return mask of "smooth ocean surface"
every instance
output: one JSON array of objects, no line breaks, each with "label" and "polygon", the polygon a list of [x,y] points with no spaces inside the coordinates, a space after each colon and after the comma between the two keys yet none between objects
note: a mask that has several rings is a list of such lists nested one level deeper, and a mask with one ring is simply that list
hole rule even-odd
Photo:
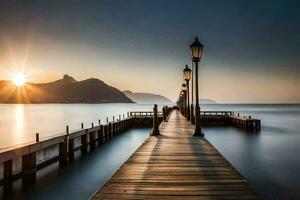
[{"label": "smooth ocean surface", "polygon": [[[201,105],[201,110],[227,110],[261,119],[262,129],[260,133],[247,133],[231,127],[207,127],[203,129],[205,136],[234,166],[265,199],[300,199],[300,116],[300,105],[294,105],[248,104],[216,104],[214,105]],[[49,104],[27,105],[14,105],[0,104],[0,146],[2,147],[33,140],[37,131],[43,138],[59,133],[63,133],[66,125],[70,125],[71,129],[79,129],[81,121],[90,126],[90,122],[98,123],[98,119],[104,121],[106,117],[116,116],[131,111],[137,111],[152,110],[153,105],[125,104]],[[150,130],[138,130],[124,134],[99,148],[95,153],[89,154],[66,168],[59,168],[47,174],[45,169],[38,173],[40,178],[38,189],[42,187],[43,194],[34,189],[26,190],[26,199],[75,199],[63,195],[72,192],[81,199],[85,199],[91,192],[91,187],[96,188],[96,183],[101,184],[109,177],[148,136]],[[18,189],[16,194],[23,194]],[[81,161],[87,159],[87,163]]]},{"label": "smooth ocean surface", "polygon": [[35,134],[39,133],[41,139],[57,135],[64,134],[66,129],[66,126],[69,125],[70,131],[80,129],[82,122],[85,127],[91,127],[91,123],[98,125],[100,119],[102,123],[106,124],[106,117],[108,117],[111,122],[114,115],[117,119],[122,114],[126,116],[128,111],[153,111],[153,105],[147,105],[114,103],[116,104],[0,104],[0,149],[18,144],[21,144],[35,140]]},{"label": "smooth ocean surface", "polygon": [[261,195],[267,199],[272,199],[289,200],[293,199],[300,200],[300,109],[300,105],[266,105],[207,105],[202,106],[202,110],[232,110],[243,115],[251,115],[252,117],[261,119],[262,129],[260,133],[252,133],[248,134],[235,128],[204,128],[205,136],[233,165],[250,183]]}]

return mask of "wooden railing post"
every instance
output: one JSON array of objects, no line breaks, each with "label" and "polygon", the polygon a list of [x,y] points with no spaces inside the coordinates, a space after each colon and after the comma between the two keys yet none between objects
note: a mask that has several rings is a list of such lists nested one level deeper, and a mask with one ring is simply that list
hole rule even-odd
[{"label": "wooden railing post", "polygon": [[39,140],[39,133],[36,133],[36,142],[39,142],[40,138]]},{"label": "wooden railing post", "polygon": [[160,135],[159,130],[158,114],[158,110],[157,106],[158,108],[157,104],[155,104],[153,110],[153,132],[152,130],[151,136],[155,136]]}]

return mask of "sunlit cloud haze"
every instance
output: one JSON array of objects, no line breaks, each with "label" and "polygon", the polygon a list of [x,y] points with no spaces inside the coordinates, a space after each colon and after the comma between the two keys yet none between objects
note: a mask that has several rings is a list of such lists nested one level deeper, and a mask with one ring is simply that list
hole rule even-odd
[{"label": "sunlit cloud haze", "polygon": [[64,74],[68,74],[79,80],[94,77],[122,90],[130,90],[138,92],[149,92],[161,94],[176,100],[182,81],[182,71],[185,64],[191,65],[188,48],[196,33],[205,45],[203,59],[200,64],[200,98],[210,98],[219,102],[292,103],[300,102],[300,16],[299,11],[300,5],[299,1],[162,1],[152,1],[147,1],[62,1],[0,1],[0,79],[10,79],[9,74],[21,71],[28,74],[29,82],[47,82],[61,78]]}]

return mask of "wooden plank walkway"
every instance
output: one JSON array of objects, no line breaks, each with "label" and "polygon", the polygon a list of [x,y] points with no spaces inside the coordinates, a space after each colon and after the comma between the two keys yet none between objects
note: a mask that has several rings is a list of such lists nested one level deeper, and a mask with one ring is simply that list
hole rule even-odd
[{"label": "wooden plank walkway", "polygon": [[170,115],[168,121],[161,124],[160,128],[161,136],[156,137],[152,136],[147,139],[136,151],[107,182],[95,193],[91,199],[95,200],[106,199],[202,199],[206,200],[217,199],[259,199],[255,191],[250,188],[246,181],[231,165],[206,139],[192,136],[194,128],[179,112],[175,110]]}]

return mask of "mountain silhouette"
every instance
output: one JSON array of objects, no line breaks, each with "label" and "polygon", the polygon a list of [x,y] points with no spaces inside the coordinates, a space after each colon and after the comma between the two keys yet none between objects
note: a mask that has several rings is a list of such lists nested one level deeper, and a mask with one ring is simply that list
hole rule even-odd
[{"label": "mountain silhouette", "polygon": [[126,96],[119,90],[106,84],[102,81],[94,78],[87,79],[82,81],[77,81],[72,76],[64,75],[62,79],[53,82],[45,83],[28,83],[22,87],[17,87],[10,81],[0,81],[0,103],[133,103],[133,101]]},{"label": "mountain silhouette", "polygon": [[154,94],[150,93],[135,93],[131,91],[127,90],[122,92],[129,98],[135,102],[141,104],[173,104],[173,102],[169,99],[161,95]]}]

